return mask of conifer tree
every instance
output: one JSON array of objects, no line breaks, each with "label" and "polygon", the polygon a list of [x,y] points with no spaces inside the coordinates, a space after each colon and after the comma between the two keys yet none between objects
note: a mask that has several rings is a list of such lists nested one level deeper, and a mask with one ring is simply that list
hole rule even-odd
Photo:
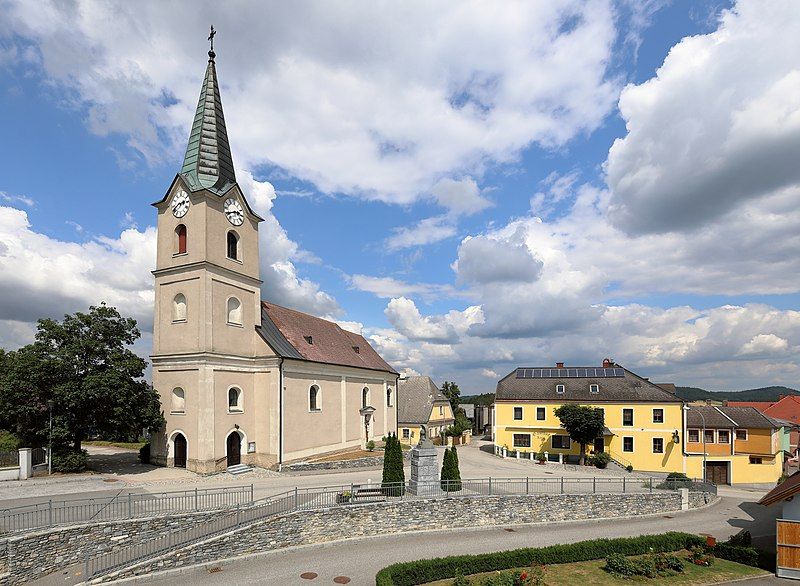
[{"label": "conifer tree", "polygon": [[452,490],[459,491],[461,490],[461,480],[458,457],[457,452],[455,444],[451,449],[451,482]]}]

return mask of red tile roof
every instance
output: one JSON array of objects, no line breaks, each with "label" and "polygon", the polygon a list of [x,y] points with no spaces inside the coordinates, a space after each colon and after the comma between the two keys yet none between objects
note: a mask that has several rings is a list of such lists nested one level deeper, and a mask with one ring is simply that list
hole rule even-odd
[{"label": "red tile roof", "polygon": [[766,409],[775,404],[774,402],[770,401],[727,401],[726,405],[732,406],[751,407],[755,408],[763,413]]},{"label": "red tile roof", "polygon": [[757,409],[766,415],[774,418],[800,424],[800,396],[792,395],[788,395],[775,402],[735,402],[731,401],[727,403],[730,406],[751,406]]},{"label": "red tile roof", "polygon": [[[333,322],[268,302],[262,301],[262,321],[269,319],[278,329],[284,340],[275,340],[267,336],[267,340],[279,354],[289,358],[300,358],[309,361],[376,370],[397,374],[395,370],[387,363],[380,356],[363,336],[345,330]],[[286,341],[294,352],[285,352],[280,349]],[[262,330],[267,331],[267,329],[262,322]]]}]

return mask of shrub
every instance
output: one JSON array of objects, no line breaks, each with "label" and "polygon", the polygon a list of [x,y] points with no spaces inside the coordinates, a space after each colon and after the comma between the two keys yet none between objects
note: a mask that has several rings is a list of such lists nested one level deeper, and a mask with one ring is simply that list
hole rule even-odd
[{"label": "shrub", "polygon": [[743,547],[750,547],[752,544],[752,538],[750,533],[748,530],[742,529],[742,530],[730,538],[726,543],[729,545]]},{"label": "shrub", "polygon": [[626,469],[629,473],[633,471],[633,466],[630,464],[626,466]]},{"label": "shrub", "polygon": [[404,485],[405,479],[403,465],[402,449],[399,440],[396,435],[391,433],[387,436],[384,451],[384,456],[382,480],[384,494],[395,496],[401,496],[404,492]]},{"label": "shrub", "polygon": [[689,548],[690,555],[689,556],[689,561],[698,566],[705,566],[707,567],[712,565],[714,561],[714,555],[708,551],[702,544]]},{"label": "shrub", "polygon": [[11,452],[15,451],[19,449],[21,445],[21,440],[14,434],[8,431],[4,430],[0,430],[0,451],[4,451]]},{"label": "shrub", "polygon": [[611,460],[611,458],[609,454],[605,452],[598,452],[594,457],[592,462],[597,468],[601,469],[605,469]]},{"label": "shrub", "polygon": [[684,533],[670,532],[665,534],[642,536],[633,538],[601,539],[537,548],[529,548],[475,555],[464,555],[399,563],[391,565],[379,571],[376,577],[376,586],[408,586],[453,578],[459,568],[469,568],[472,573],[488,572],[530,566],[534,564],[547,565],[602,559],[614,552],[627,556],[661,552],[672,552],[696,546],[701,546],[705,541],[702,537]]},{"label": "shrub", "polygon": [[150,443],[145,443],[139,450],[139,459],[141,463],[148,464],[150,463],[151,451],[151,447]]},{"label": "shrub", "polygon": [[53,453],[52,470],[58,472],[81,472],[87,469],[87,450],[82,450],[78,451],[72,450],[64,450]]},{"label": "shrub", "polygon": [[470,586],[470,580],[464,576],[460,569],[457,569],[455,577],[452,586]]},{"label": "shrub", "polygon": [[369,440],[366,444],[366,447],[367,451],[372,452],[374,451],[376,445],[374,441],[373,440]]},{"label": "shrub", "polygon": [[713,547],[713,554],[717,557],[745,565],[754,567],[758,567],[759,563],[759,555],[757,550],[751,547],[731,545],[728,543],[720,543]]},{"label": "shrub", "polygon": [[605,570],[615,575],[626,577],[635,575],[637,572],[634,562],[621,554],[617,553],[611,553],[606,558]]}]

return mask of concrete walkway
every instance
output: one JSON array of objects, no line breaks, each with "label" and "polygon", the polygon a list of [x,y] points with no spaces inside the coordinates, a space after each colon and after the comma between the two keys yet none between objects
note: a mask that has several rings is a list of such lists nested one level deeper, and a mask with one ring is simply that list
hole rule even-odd
[{"label": "concrete walkway", "polygon": [[[536,547],[603,537],[621,537],[660,533],[673,530],[694,533],[709,533],[722,540],[747,527],[757,538],[759,532],[774,525],[774,517],[769,513],[754,520],[750,503],[737,498],[726,497],[716,504],[699,510],[652,517],[499,528],[411,533],[310,546],[231,560],[226,562],[141,578],[150,584],[267,584],[272,585],[331,584],[336,576],[347,576],[355,586],[373,584],[376,572],[390,563],[459,554],[473,554],[525,547]],[[299,577],[304,572],[315,572],[319,577],[310,581]]]}]

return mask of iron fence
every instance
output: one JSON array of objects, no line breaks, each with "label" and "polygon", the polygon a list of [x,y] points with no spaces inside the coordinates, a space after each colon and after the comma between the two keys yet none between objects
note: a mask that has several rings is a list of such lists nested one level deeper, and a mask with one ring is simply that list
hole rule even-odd
[{"label": "iron fence", "polygon": [[0,451],[0,467],[14,467],[19,466],[19,451]]},{"label": "iron fence", "polygon": [[674,481],[648,477],[624,476],[612,478],[542,478],[536,477],[467,479],[455,481],[440,481],[425,484],[395,483],[350,484],[308,488],[299,488],[255,501],[246,506],[238,505],[214,519],[186,530],[169,533],[156,539],[122,548],[94,558],[86,557],[84,561],[84,581],[164,554],[168,552],[280,514],[306,510],[317,510],[375,502],[394,502],[418,499],[476,498],[490,496],[519,496],[537,494],[587,494],[662,493],[683,488],[716,494],[716,488],[713,484],[687,479]]},{"label": "iron fence", "polygon": [[31,451],[32,466],[38,466],[36,465],[46,464],[48,461],[48,452],[47,448],[41,447],[33,448]]},{"label": "iron fence", "polygon": [[208,489],[200,489],[140,494],[129,493],[106,497],[56,501],[52,500],[45,502],[8,508],[0,509],[0,532],[9,532],[93,521],[107,521],[196,511],[221,509],[253,503],[253,485]]}]

